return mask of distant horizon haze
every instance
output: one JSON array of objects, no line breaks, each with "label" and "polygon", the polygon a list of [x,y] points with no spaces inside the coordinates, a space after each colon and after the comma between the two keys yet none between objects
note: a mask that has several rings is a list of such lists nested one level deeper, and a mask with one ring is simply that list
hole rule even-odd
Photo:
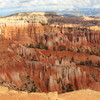
[{"label": "distant horizon haze", "polygon": [[38,11],[43,11],[58,12],[67,10],[66,11],[66,12],[69,11],[73,11],[75,9],[87,9],[85,8],[90,9],[100,9],[100,0],[49,0],[51,1],[45,0],[0,0],[0,16],[6,16],[12,14],[14,14],[19,12],[23,12]]}]

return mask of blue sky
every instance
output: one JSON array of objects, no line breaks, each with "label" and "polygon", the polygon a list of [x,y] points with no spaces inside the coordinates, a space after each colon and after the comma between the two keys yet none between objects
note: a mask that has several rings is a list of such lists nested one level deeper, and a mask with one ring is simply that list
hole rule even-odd
[{"label": "blue sky", "polygon": [[100,0],[0,0],[0,16],[12,14],[13,13],[27,11],[25,12],[32,11],[53,11],[58,10],[58,11],[66,9],[69,9],[70,10],[74,8],[100,8]]}]

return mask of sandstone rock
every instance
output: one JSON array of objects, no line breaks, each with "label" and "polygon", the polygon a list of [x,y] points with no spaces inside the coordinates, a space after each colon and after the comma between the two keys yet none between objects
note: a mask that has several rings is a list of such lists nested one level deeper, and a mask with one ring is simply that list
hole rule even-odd
[{"label": "sandstone rock", "polygon": [[18,92],[12,91],[14,90],[9,91],[7,87],[7,91],[5,91],[6,87],[4,87],[0,86],[0,91],[2,88],[2,91],[0,93],[0,100],[70,100],[68,99],[73,100],[81,100],[79,99],[84,100],[99,100],[100,96],[100,92],[92,91],[94,90],[88,90],[90,89],[76,91],[67,93],[59,94],[57,92],[43,93],[32,93]]},{"label": "sandstone rock", "polygon": [[64,94],[59,95],[59,98],[61,98],[65,100],[81,100],[79,99],[84,100],[99,100],[100,96],[100,92],[98,92],[90,90],[79,90],[81,91],[77,91]]},{"label": "sandstone rock", "polygon": [[58,96],[58,93],[56,92],[51,93],[51,92],[46,95],[48,95],[48,99],[51,100],[57,100]]},{"label": "sandstone rock", "polygon": [[[54,91],[58,91],[59,93],[72,91],[73,90],[84,89],[89,88],[95,90],[100,91],[99,84],[100,86],[100,68],[96,68],[100,66],[100,38],[99,40],[100,35],[99,31],[95,31],[82,28],[68,28],[60,26],[55,27],[51,25],[42,25],[41,23],[37,22],[28,21],[24,20],[13,20],[13,16],[11,20],[5,20],[0,21],[0,31],[2,35],[0,35],[0,84],[1,84],[10,88],[17,90],[32,92],[38,91],[43,92]],[[24,16],[21,12],[18,16]],[[37,15],[40,17],[41,13],[40,15]]]},{"label": "sandstone rock", "polygon": [[0,86],[0,93],[7,93],[8,92],[8,88],[6,87]]}]

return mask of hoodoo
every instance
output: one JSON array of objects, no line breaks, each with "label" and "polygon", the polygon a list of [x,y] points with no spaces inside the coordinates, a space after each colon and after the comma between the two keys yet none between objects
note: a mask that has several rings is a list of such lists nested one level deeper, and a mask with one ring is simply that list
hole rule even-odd
[{"label": "hoodoo", "polygon": [[[76,25],[75,27],[76,19],[62,17],[56,14],[57,13],[41,12],[33,12],[31,13],[18,13],[14,15],[6,17],[0,19],[0,84],[12,89],[23,91],[34,92],[52,92],[56,91],[60,93],[68,92],[76,90],[85,89],[92,89],[98,91],[100,91],[100,40],[100,31],[98,30],[91,30],[87,27],[91,27],[89,26],[85,27],[84,24],[87,21],[79,21],[81,19],[77,19],[78,20],[80,27]],[[69,27],[68,23],[70,23],[74,25]],[[93,22],[87,22],[87,25]]]}]

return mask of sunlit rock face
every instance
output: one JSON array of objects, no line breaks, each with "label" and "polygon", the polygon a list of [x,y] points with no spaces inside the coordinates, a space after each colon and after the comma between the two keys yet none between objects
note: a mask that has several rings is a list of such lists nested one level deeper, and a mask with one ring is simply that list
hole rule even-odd
[{"label": "sunlit rock face", "polygon": [[[96,31],[85,28],[79,27],[63,27],[63,25],[56,26],[52,26],[50,23],[46,24],[41,23],[32,21],[20,20],[15,19],[15,15],[9,18],[13,18],[11,19],[5,19],[0,20],[0,84],[17,90],[22,90],[30,92],[36,92],[34,91],[43,92],[49,92],[58,91],[59,93],[72,91],[74,90],[85,89],[89,88],[95,90],[100,91],[100,31]],[[43,12],[42,15],[38,13],[38,16],[44,16]],[[23,15],[19,13],[22,17],[22,19],[24,15]],[[52,16],[50,15],[46,15],[50,17]]]},{"label": "sunlit rock face", "polygon": [[43,25],[37,22],[38,23],[33,22],[15,21],[10,21],[8,22],[4,22],[0,23],[1,27],[0,29],[2,33],[3,35],[4,33],[5,38],[10,39],[16,41],[17,41],[25,46],[29,46],[38,48],[42,48],[52,50],[58,50],[63,51],[68,50],[75,51],[90,52],[94,52],[94,53],[99,55],[100,43],[100,32],[98,31],[92,31],[88,29],[84,28],[83,29],[79,28],[74,28],[58,27],[54,27],[50,25]]},{"label": "sunlit rock face", "polygon": [[55,13],[53,12],[26,12],[28,13],[24,12],[25,13],[21,12],[23,13],[17,13],[11,16],[8,16],[3,19],[6,20],[11,20],[16,21],[14,20],[19,21],[24,21],[33,22],[31,21],[38,22],[43,24],[47,24],[49,21],[49,20],[53,19],[57,19],[58,17],[58,19],[62,18]]},{"label": "sunlit rock face", "polygon": [[0,86],[0,100],[8,100],[6,99],[11,100],[34,100],[32,99],[38,100],[42,100],[40,99],[45,100],[69,100],[67,99],[76,100],[74,99],[80,100],[80,99],[84,100],[88,100],[92,99],[94,100],[94,99],[98,100],[100,97],[100,92],[95,91],[88,89],[81,90],[67,93],[59,94],[56,92],[43,93],[35,92],[37,93],[31,92],[33,93],[29,93],[22,91],[17,91],[9,89],[6,87]]}]

